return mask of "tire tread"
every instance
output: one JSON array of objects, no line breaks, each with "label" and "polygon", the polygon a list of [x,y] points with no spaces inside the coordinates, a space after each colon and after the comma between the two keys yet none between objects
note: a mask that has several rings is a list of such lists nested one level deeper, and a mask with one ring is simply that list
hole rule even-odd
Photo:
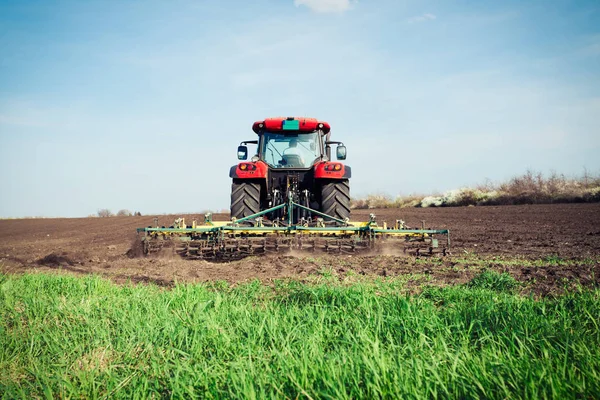
[{"label": "tire tread", "polygon": [[322,194],[321,201],[321,211],[326,214],[339,219],[345,219],[350,217],[350,186],[348,180],[341,180],[339,181],[334,181],[323,184],[321,194]]},{"label": "tire tread", "polygon": [[230,208],[231,216],[239,219],[260,212],[260,184],[255,182],[245,181],[238,181],[234,180],[232,184],[231,193],[231,204]]}]

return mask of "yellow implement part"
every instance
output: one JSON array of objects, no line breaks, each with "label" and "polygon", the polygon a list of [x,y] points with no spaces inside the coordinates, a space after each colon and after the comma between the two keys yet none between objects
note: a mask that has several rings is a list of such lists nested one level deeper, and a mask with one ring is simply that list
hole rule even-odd
[{"label": "yellow implement part", "polygon": [[[210,221],[212,222],[207,222],[203,224],[199,224],[194,227],[200,228],[205,227],[221,227],[230,225],[233,223],[230,221]],[[350,221],[349,223],[348,221],[348,226],[353,227],[365,227],[369,225],[371,223],[367,222]]]}]

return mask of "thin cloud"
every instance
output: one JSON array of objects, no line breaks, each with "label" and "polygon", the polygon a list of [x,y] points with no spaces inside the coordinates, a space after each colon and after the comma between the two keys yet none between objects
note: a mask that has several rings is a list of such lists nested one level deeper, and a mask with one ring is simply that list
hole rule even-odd
[{"label": "thin cloud", "polygon": [[359,0],[293,0],[296,7],[302,6],[306,6],[311,10],[318,13],[339,13],[347,11],[353,7],[351,6]]},{"label": "thin cloud", "polygon": [[65,129],[81,126],[82,121],[81,114],[77,112],[73,112],[73,109],[67,108],[44,106],[38,106],[22,104],[19,100],[8,100],[0,103],[0,107],[5,107],[5,112],[0,115],[0,133],[3,127],[20,128],[33,128],[48,129],[52,128]]},{"label": "thin cloud", "polygon": [[35,121],[32,121],[26,118],[21,118],[8,115],[0,115],[0,126],[5,125],[17,126],[26,127],[35,127],[37,128],[42,127],[47,127],[47,124]]},{"label": "thin cloud", "polygon": [[579,51],[579,53],[585,56],[596,56],[600,55],[600,34],[596,34],[591,36],[587,38],[586,43]]},{"label": "thin cloud", "polygon": [[417,16],[412,17],[407,20],[408,23],[418,23],[435,20],[437,17],[436,15],[429,13],[424,13],[424,14]]}]

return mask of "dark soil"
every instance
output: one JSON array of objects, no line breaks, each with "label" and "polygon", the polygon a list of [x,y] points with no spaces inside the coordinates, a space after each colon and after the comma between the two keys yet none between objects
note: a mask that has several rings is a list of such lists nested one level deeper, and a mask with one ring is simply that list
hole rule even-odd
[{"label": "dark soil", "polygon": [[52,267],[58,267],[62,265],[67,265],[71,266],[75,264],[70,258],[64,255],[60,255],[53,253],[48,255],[38,260],[37,259],[37,264]]},{"label": "dark soil", "polygon": [[[378,221],[393,224],[396,219],[402,219],[411,227],[419,227],[424,219],[426,227],[451,229],[452,257],[426,259],[396,255],[394,251],[382,254],[340,256],[316,254],[302,254],[254,257],[228,263],[183,260],[167,251],[159,257],[143,258],[135,244],[135,228],[152,225],[154,216],[66,219],[38,219],[0,220],[0,273],[19,273],[30,271],[66,271],[77,274],[93,273],[108,277],[118,282],[150,282],[163,286],[170,286],[177,282],[194,282],[224,280],[233,283],[257,279],[264,282],[288,278],[307,280],[317,279],[325,273],[344,279],[367,277],[399,277],[406,280],[407,288],[417,290],[425,284],[441,285],[466,283],[484,269],[506,271],[524,284],[524,290],[547,295],[580,285],[586,287],[597,286],[600,282],[600,204],[560,204],[552,205],[497,206],[413,209],[353,210],[352,220],[367,220],[370,213],[376,213]],[[159,216],[159,225],[171,225],[176,216]],[[201,215],[184,215],[189,224],[193,218],[203,221]],[[214,220],[227,220],[228,214],[213,215]]]}]

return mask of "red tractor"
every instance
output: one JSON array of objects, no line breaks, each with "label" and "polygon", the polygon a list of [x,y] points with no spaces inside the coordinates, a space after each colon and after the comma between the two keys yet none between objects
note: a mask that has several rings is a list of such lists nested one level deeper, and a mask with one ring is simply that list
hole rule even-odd
[{"label": "red tractor", "polygon": [[230,175],[232,179],[231,202],[231,217],[241,219],[287,203],[291,201],[304,207],[293,207],[294,215],[289,216],[285,207],[280,207],[266,215],[266,219],[272,221],[289,221],[294,224],[308,224],[319,216],[316,211],[331,217],[335,221],[348,221],[350,213],[350,186],[351,168],[342,163],[331,161],[331,145],[336,145],[336,160],[346,160],[346,147],[340,142],[330,141],[330,124],[313,118],[293,117],[277,117],[255,122],[253,128],[259,140],[243,141],[238,148],[238,160],[248,160],[248,144],[257,144],[257,153],[248,161],[241,162],[230,169]]}]

